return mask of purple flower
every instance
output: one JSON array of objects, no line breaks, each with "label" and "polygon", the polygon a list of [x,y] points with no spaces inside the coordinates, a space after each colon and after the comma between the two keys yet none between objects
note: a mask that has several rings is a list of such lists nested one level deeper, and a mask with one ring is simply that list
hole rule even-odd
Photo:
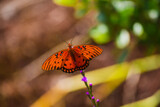
[{"label": "purple flower", "polygon": [[80,70],[80,73],[83,73],[83,70]]},{"label": "purple flower", "polygon": [[101,100],[97,99],[97,103],[98,102]]},{"label": "purple flower", "polygon": [[87,82],[87,80],[88,82],[87,77],[84,76],[82,79],[82,81]]},{"label": "purple flower", "polygon": [[89,86],[92,87],[92,83],[90,83]]},{"label": "purple flower", "polygon": [[94,96],[92,96],[92,99],[94,99]]},{"label": "purple flower", "polygon": [[86,92],[87,95],[89,95],[89,92]]}]

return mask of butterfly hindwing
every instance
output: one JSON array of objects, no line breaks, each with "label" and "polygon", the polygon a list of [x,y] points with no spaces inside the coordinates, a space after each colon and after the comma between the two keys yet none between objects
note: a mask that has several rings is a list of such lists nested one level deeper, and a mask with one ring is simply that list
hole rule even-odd
[{"label": "butterfly hindwing", "polygon": [[51,70],[57,70],[61,69],[62,64],[64,60],[68,54],[68,50],[66,49],[67,50],[63,50],[56,53],[51,56],[43,63],[42,68],[44,70],[48,70],[46,71]]},{"label": "butterfly hindwing", "polygon": [[68,73],[72,73],[78,70],[82,70],[86,68],[89,64],[89,61],[86,59],[88,58],[86,58],[82,55],[78,53],[76,53],[76,52],[72,50],[72,54],[70,53],[69,53],[64,62],[64,64],[62,64],[62,69],[63,71]]},{"label": "butterfly hindwing", "polygon": [[95,57],[101,54],[103,50],[100,48],[96,46],[92,45],[80,45],[78,46],[74,46],[73,49],[74,51],[84,56],[89,60],[90,60]]},{"label": "butterfly hindwing", "polygon": [[76,66],[74,61],[70,53],[69,53],[62,64],[62,66],[61,70],[67,73],[70,73],[75,71]]},{"label": "butterfly hindwing", "polygon": [[89,60],[84,56],[74,51],[74,55],[76,60],[76,66],[78,70],[82,70],[86,68],[86,66],[87,68],[89,64]]}]

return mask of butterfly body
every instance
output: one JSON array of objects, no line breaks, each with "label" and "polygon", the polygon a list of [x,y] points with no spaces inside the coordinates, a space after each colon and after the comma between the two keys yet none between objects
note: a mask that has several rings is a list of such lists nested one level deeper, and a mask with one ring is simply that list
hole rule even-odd
[{"label": "butterfly body", "polygon": [[101,54],[102,53],[102,49],[96,46],[92,45],[83,45],[75,46],[73,47],[69,42],[68,47],[68,49],[63,50],[56,53],[51,56],[43,63],[42,68],[44,70],[48,70],[46,71],[53,70],[61,70],[67,73],[72,73],[78,70],[82,70],[86,68],[87,66],[88,68],[89,62],[90,60],[95,57]]}]

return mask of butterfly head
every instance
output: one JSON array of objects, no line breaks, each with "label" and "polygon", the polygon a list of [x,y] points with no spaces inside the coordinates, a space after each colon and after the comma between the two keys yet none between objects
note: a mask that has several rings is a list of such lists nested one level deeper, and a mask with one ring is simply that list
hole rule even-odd
[{"label": "butterfly head", "polygon": [[68,44],[69,49],[73,48],[73,45],[72,47],[71,43]]}]

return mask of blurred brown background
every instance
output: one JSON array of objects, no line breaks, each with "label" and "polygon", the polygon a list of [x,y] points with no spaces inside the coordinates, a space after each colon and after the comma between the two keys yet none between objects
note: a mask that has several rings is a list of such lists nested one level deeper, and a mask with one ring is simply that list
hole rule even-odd
[{"label": "blurred brown background", "polygon": [[[91,28],[97,24],[96,16],[97,12],[94,10],[87,13],[84,17],[80,18],[75,18],[74,14],[75,10],[70,7],[65,7],[57,5],[51,1],[47,0],[0,0],[0,107],[28,107],[32,104],[38,99],[60,80],[64,78],[79,74],[78,72],[71,74],[67,74],[60,71],[45,72],[41,70],[41,66],[44,60],[55,52],[59,50],[67,48],[65,41],[71,41],[73,38],[73,45],[82,44],[90,44],[97,45],[89,36],[88,32]],[[108,96],[101,100],[100,107],[118,107],[124,104],[130,103],[147,97],[153,95],[160,87],[160,79],[159,77],[160,73],[159,69],[156,69],[141,75],[132,76],[129,82],[125,81]],[[94,59],[90,62],[90,66],[86,70],[86,72],[96,69],[109,66],[117,63],[122,51],[116,47],[113,41],[111,41],[106,44],[98,45],[100,47],[104,50],[103,54]],[[92,105],[85,94],[86,89],[68,93],[57,105],[53,105],[53,107],[87,107]],[[126,58],[125,61],[131,61],[135,59],[140,58],[147,56],[145,53],[145,48],[143,45],[134,47],[133,49]],[[133,90],[134,92],[134,96],[125,93],[128,92],[132,91],[132,85],[128,85],[134,80],[137,88]],[[99,84],[94,86],[93,90],[97,90],[99,86],[103,85],[105,84]],[[131,43],[136,40],[132,35],[131,39]]]}]

